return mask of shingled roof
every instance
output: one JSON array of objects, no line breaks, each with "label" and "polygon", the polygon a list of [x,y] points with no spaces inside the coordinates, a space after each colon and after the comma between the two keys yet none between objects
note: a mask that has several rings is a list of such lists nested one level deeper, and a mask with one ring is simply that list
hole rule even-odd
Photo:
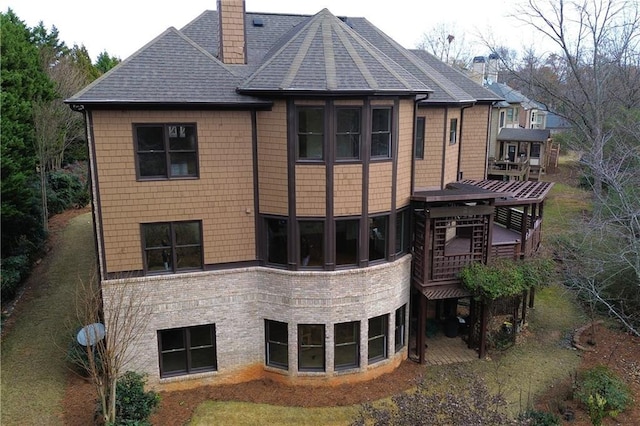
[{"label": "shingled roof", "polygon": [[538,142],[545,143],[550,137],[550,129],[534,129],[512,128],[502,128],[497,137],[497,141],[510,141],[533,142]]},{"label": "shingled roof", "polygon": [[220,105],[253,106],[270,104],[270,100],[257,96],[267,94],[320,93],[345,94],[368,93],[406,95],[428,95],[427,103],[463,103],[501,99],[436,59],[410,52],[363,18],[336,17],[325,8],[314,16],[302,15],[246,12],[245,18],[247,64],[242,65],[224,64],[217,59],[219,44],[218,12],[214,10],[205,11],[180,30],[170,28],[110,71],[67,101],[71,104],[90,105],[129,104],[138,105]]}]

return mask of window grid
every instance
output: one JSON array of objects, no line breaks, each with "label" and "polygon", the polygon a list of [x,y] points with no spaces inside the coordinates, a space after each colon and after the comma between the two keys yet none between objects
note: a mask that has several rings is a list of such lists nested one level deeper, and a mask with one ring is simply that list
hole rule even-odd
[{"label": "window grid", "polygon": [[169,377],[200,372],[217,370],[216,339],[215,324],[204,325],[164,330],[158,330],[159,359],[160,377]]},{"label": "window grid", "polygon": [[186,221],[182,222],[170,222],[141,224],[144,256],[144,267],[146,273],[175,273],[180,271],[199,270],[203,268],[202,230],[200,221]]},{"label": "window grid", "polygon": [[395,351],[397,352],[401,350],[406,344],[405,339],[406,317],[406,305],[404,305],[397,309],[395,313]]},{"label": "window grid", "polygon": [[338,370],[342,369],[355,368],[359,367],[359,357],[360,321],[354,321],[356,322],[340,323],[334,325],[334,369]]},{"label": "window grid", "polygon": [[415,146],[415,159],[424,159],[425,132],[426,121],[426,117],[417,117],[416,125]]},{"label": "window grid", "polygon": [[374,363],[387,358],[387,343],[388,337],[387,333],[388,325],[388,314],[387,314],[369,319],[368,323],[369,327],[368,336],[368,357],[369,363]]},{"label": "window grid", "polygon": [[275,321],[265,319],[265,330],[266,352],[266,364],[270,366],[284,369],[288,369],[288,324],[286,323]]},{"label": "window grid", "polygon": [[391,108],[372,108],[372,120],[371,143],[371,158],[376,159],[391,158]]},{"label": "window grid", "polygon": [[134,124],[134,142],[136,153],[137,176],[138,180],[159,179],[193,178],[199,176],[198,165],[197,132],[195,124]]},{"label": "window grid", "polygon": [[450,144],[455,144],[457,141],[457,125],[458,121],[457,118],[454,118],[450,120],[450,131],[449,140]]}]

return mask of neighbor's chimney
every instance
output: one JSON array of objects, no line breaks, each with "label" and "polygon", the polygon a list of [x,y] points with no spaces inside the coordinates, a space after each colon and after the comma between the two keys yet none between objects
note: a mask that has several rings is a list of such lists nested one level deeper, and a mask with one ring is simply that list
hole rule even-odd
[{"label": "neighbor's chimney", "polygon": [[489,83],[498,82],[499,64],[500,56],[496,53],[491,53],[488,58],[487,73],[487,79]]},{"label": "neighbor's chimney", "polygon": [[471,76],[472,80],[479,84],[483,85],[485,77],[485,56],[477,56],[473,58],[473,63],[472,67]]},{"label": "neighbor's chimney", "polygon": [[217,6],[219,21],[219,59],[226,64],[246,64],[245,19],[245,0],[217,0]]}]

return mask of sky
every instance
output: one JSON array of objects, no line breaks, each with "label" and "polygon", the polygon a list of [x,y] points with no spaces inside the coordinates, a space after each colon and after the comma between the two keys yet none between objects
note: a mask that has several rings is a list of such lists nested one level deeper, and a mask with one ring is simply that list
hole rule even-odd
[{"label": "sky", "polygon": [[[139,0],[77,1],[73,0],[0,0],[0,10],[5,13],[9,7],[29,27],[34,27],[41,21],[48,30],[54,25],[59,31],[59,38],[71,47],[75,44],[84,45],[94,61],[101,52],[105,51],[111,56],[125,59],[170,27],[181,28],[206,10],[216,10],[216,0],[151,1]],[[424,34],[440,23],[446,23],[456,29],[458,40],[464,38],[465,44],[471,44],[480,33],[485,37],[491,37],[498,43],[520,51],[534,39],[531,31],[509,16],[514,12],[504,8],[513,3],[502,0],[307,0],[245,0],[245,10],[252,12],[314,14],[327,7],[336,16],[364,17],[406,48],[415,48]],[[479,43],[474,49],[472,56],[483,56],[490,53]]]}]

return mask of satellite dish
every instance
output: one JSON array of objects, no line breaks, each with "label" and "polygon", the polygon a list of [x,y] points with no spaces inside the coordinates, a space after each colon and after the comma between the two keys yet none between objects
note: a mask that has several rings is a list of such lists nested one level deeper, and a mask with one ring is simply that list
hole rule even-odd
[{"label": "satellite dish", "polygon": [[79,331],[77,335],[77,339],[78,343],[84,346],[92,346],[105,337],[105,328],[103,324],[99,323],[94,323],[84,327]]}]

